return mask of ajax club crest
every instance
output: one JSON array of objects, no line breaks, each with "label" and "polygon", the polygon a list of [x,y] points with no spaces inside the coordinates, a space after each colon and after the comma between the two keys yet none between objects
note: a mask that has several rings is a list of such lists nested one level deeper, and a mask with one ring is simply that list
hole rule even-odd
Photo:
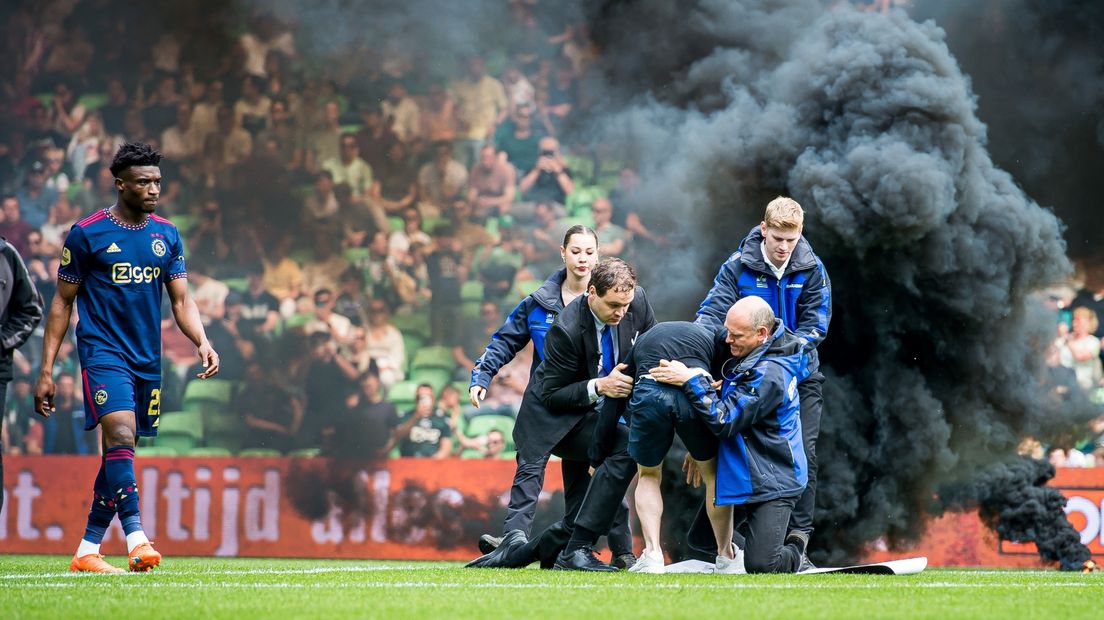
[{"label": "ajax club crest", "polygon": [[152,250],[154,254],[158,257],[163,257],[167,251],[167,247],[165,243],[162,239],[154,239],[152,242]]}]

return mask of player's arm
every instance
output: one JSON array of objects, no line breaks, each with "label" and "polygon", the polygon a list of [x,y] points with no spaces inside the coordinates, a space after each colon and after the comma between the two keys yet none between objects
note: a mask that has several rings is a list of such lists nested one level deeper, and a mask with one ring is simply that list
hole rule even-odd
[{"label": "player's arm", "polygon": [[167,281],[167,288],[175,321],[181,332],[196,345],[204,371],[196,375],[198,378],[205,379],[214,376],[219,370],[219,359],[217,354],[211,346],[205,334],[198,308],[188,292],[187,278],[176,278]]},{"label": "player's arm", "polygon": [[503,366],[510,362],[529,342],[531,337],[528,324],[528,317],[531,307],[532,298],[529,296],[522,300],[509,316],[501,328],[494,333],[483,354],[476,360],[472,370],[469,391],[469,398],[474,407],[479,407],[493,378]]},{"label": "player's arm", "polygon": [[75,299],[81,285],[58,278],[58,286],[52,301],[46,320],[44,331],[42,363],[34,394],[35,412],[44,417],[48,417],[54,410],[54,399],[55,387],[53,379],[53,370],[58,350],[70,324]]}]

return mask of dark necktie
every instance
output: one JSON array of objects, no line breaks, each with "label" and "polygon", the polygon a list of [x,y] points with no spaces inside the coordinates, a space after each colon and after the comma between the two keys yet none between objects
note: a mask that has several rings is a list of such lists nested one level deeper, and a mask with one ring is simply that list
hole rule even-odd
[{"label": "dark necktie", "polygon": [[601,342],[602,364],[603,376],[609,375],[612,372],[615,365],[615,357],[611,326],[605,325],[601,333]]}]

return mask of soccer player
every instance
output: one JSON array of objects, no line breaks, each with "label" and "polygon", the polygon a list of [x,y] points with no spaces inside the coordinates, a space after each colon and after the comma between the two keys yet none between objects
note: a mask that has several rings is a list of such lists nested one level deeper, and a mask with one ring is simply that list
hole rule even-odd
[{"label": "soccer player", "polygon": [[124,572],[104,561],[98,549],[113,516],[118,513],[126,538],[130,571],[148,571],[162,560],[143,532],[133,463],[136,437],[156,437],[160,411],[160,311],[163,285],[168,290],[173,314],[179,328],[197,347],[203,371],[197,375],[202,380],[217,374],[220,360],[205,336],[197,307],[188,294],[185,261],[179,232],[169,221],[154,214],[161,187],[160,154],[145,143],[126,143],[118,149],[110,166],[117,192],[117,203],[77,222],[70,230],[62,251],[57,290],[47,316],[41,369],[35,390],[35,411],[46,418],[54,411],[55,386],[52,375],[56,354],[68,328],[75,300],[80,316],[76,329],[85,398],[86,431],[100,426],[103,457],[93,487],[93,497],[85,534],[70,564],[71,571]]}]

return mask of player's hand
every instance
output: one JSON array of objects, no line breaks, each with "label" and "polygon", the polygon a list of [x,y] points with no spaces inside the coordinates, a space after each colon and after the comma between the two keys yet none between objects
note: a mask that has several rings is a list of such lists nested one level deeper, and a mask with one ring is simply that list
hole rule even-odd
[{"label": "player's hand", "polygon": [[469,391],[469,398],[472,405],[476,408],[480,408],[480,402],[486,397],[486,389],[478,386],[472,386]]},{"label": "player's hand", "polygon": [[703,477],[696,461],[688,454],[687,454],[681,467],[686,474],[686,483],[694,488],[699,488],[703,481]]},{"label": "player's hand", "polygon": [[628,366],[622,362],[616,366],[607,376],[599,379],[596,384],[596,391],[601,395],[616,398],[623,398],[629,395],[632,389],[633,381],[631,377],[621,372]]},{"label": "player's hand", "polygon": [[49,418],[51,414],[55,409],[54,399],[55,393],[55,384],[51,375],[41,374],[36,384],[34,392],[34,409],[37,414],[45,418]]},{"label": "player's hand", "polygon": [[198,348],[198,355],[204,369],[203,372],[196,374],[197,378],[204,379],[212,377],[218,373],[219,369],[219,357],[209,343],[205,343]]},{"label": "player's hand", "polygon": [[694,375],[681,361],[660,360],[659,365],[649,370],[649,374],[658,382],[681,386]]}]

